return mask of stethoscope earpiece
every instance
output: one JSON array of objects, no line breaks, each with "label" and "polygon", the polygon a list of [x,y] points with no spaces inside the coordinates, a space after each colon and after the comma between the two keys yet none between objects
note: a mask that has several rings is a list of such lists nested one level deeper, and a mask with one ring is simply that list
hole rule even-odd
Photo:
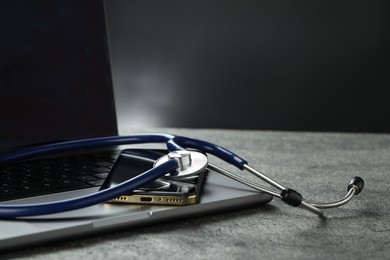
[{"label": "stethoscope earpiece", "polygon": [[355,195],[359,194],[363,189],[364,185],[364,182],[362,178],[357,176],[350,180],[350,181],[348,185],[347,190],[349,191],[353,188],[357,189],[356,190],[354,194]]}]

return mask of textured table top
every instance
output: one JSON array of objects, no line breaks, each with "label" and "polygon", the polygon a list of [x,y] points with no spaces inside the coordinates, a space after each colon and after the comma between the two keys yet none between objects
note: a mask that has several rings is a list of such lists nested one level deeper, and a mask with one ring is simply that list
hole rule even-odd
[{"label": "textured table top", "polygon": [[388,198],[390,190],[390,135],[380,134],[295,133],[285,132],[220,130],[164,129],[141,129],[135,130],[130,128],[122,131],[126,133],[139,132],[159,132],[179,134],[214,142],[231,150],[248,160],[250,165],[282,183],[297,190],[306,198],[311,200],[328,201],[336,200],[345,195],[347,183],[353,176],[362,176],[366,185],[364,190],[349,203],[340,208],[327,210],[325,220],[305,210],[290,207],[275,198],[269,205],[180,220],[90,237],[60,242],[3,254],[2,259],[12,258],[27,259],[283,259],[388,259],[390,254],[390,208]]}]

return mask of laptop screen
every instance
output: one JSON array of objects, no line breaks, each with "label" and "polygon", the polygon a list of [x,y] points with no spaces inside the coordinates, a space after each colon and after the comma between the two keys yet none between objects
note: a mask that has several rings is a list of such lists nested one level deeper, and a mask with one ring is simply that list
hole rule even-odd
[{"label": "laptop screen", "polygon": [[1,34],[0,51],[0,152],[19,146],[57,141],[112,135],[117,135],[117,128],[106,33],[103,0],[51,0],[17,1],[0,1],[0,30]]}]

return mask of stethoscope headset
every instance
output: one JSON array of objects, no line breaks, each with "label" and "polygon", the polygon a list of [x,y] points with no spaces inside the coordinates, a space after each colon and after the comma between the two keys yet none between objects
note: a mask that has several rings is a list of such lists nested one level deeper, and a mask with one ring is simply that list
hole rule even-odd
[{"label": "stethoscope headset", "polygon": [[[349,183],[347,188],[348,192],[346,196],[337,201],[328,203],[319,203],[307,201],[295,190],[287,188],[250,166],[247,161],[230,151],[220,146],[204,141],[187,137],[164,134],[142,134],[136,135],[120,136],[97,138],[63,142],[39,146],[9,153],[0,156],[0,165],[50,154],[85,149],[99,148],[120,145],[126,145],[148,143],[165,143],[169,152],[155,163],[154,167],[135,177],[115,186],[97,192],[92,194],[65,200],[36,204],[14,205],[0,205],[0,218],[14,218],[58,213],[82,208],[105,202],[130,192],[146,184],[166,175],[189,176],[208,168],[244,184],[256,190],[269,194],[282,200],[289,205],[296,207],[302,207],[321,216],[324,214],[323,209],[339,207],[348,202],[363,189],[364,183],[363,179],[355,176]],[[211,154],[226,162],[235,166],[241,170],[245,170],[277,189],[276,191],[257,184],[210,163],[205,154]]]}]

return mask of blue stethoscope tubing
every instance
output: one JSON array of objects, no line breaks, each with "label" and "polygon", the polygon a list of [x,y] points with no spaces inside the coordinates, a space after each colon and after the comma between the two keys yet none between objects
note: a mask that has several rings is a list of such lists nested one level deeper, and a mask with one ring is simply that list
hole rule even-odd
[{"label": "blue stethoscope tubing", "polygon": [[[168,151],[173,151],[189,149],[196,149],[213,155],[243,170],[246,161],[228,150],[217,145],[204,141],[186,137],[164,134],[141,134],[136,135],[105,137],[80,140],[63,142],[39,146],[5,154],[0,156],[0,165],[3,164],[50,154],[86,149],[100,148],[121,145],[126,145],[148,143],[166,143]],[[18,205],[0,205],[0,218],[12,218],[32,216],[51,214],[74,210],[98,204],[115,198],[138,188],[164,175],[177,169],[178,165],[175,160],[170,160],[158,166],[153,168],[136,177],[110,188],[102,190],[92,194],[71,199],[54,202],[36,204]]]},{"label": "blue stethoscope tubing", "polygon": [[62,142],[24,149],[20,151],[13,152],[6,154],[0,156],[0,165],[6,163],[24,159],[27,159],[48,154],[72,151],[84,149],[90,149],[121,145],[156,143],[166,143],[168,151],[173,151],[189,149],[194,149],[214,155],[222,160],[235,166],[242,170],[247,163],[248,162],[234,153],[222,147],[212,143],[201,140],[191,138],[182,136],[166,134],[139,134],[137,135],[117,136],[94,138],[81,140]]},{"label": "blue stethoscope tubing", "polygon": [[[63,152],[123,145],[154,143],[165,143],[170,152],[181,150],[193,149],[205,153],[213,155],[224,161],[233,165],[242,170],[246,170],[281,191],[280,193],[268,189],[253,183],[227,171],[214,165],[209,162],[208,167],[224,175],[258,190],[272,195],[281,199],[288,204],[295,207],[301,206],[306,209],[321,216],[323,215],[322,209],[339,207],[349,201],[363,189],[364,181],[359,177],[354,177],[349,183],[347,188],[348,194],[343,198],[334,202],[325,203],[311,202],[304,200],[302,196],[293,189],[287,188],[248,165],[247,161],[243,159],[234,153],[222,147],[212,143],[187,137],[167,134],[140,134],[134,135],[106,137],[87,139],[56,143],[29,148],[1,155],[0,158],[0,165],[26,159]],[[115,186],[107,189],[101,190],[95,193],[71,199],[45,203],[21,205],[0,205],[0,218],[15,218],[58,213],[82,208],[105,202],[130,192],[152,181],[178,169],[178,161],[173,159],[162,163],[143,173],[133,178]]]}]

